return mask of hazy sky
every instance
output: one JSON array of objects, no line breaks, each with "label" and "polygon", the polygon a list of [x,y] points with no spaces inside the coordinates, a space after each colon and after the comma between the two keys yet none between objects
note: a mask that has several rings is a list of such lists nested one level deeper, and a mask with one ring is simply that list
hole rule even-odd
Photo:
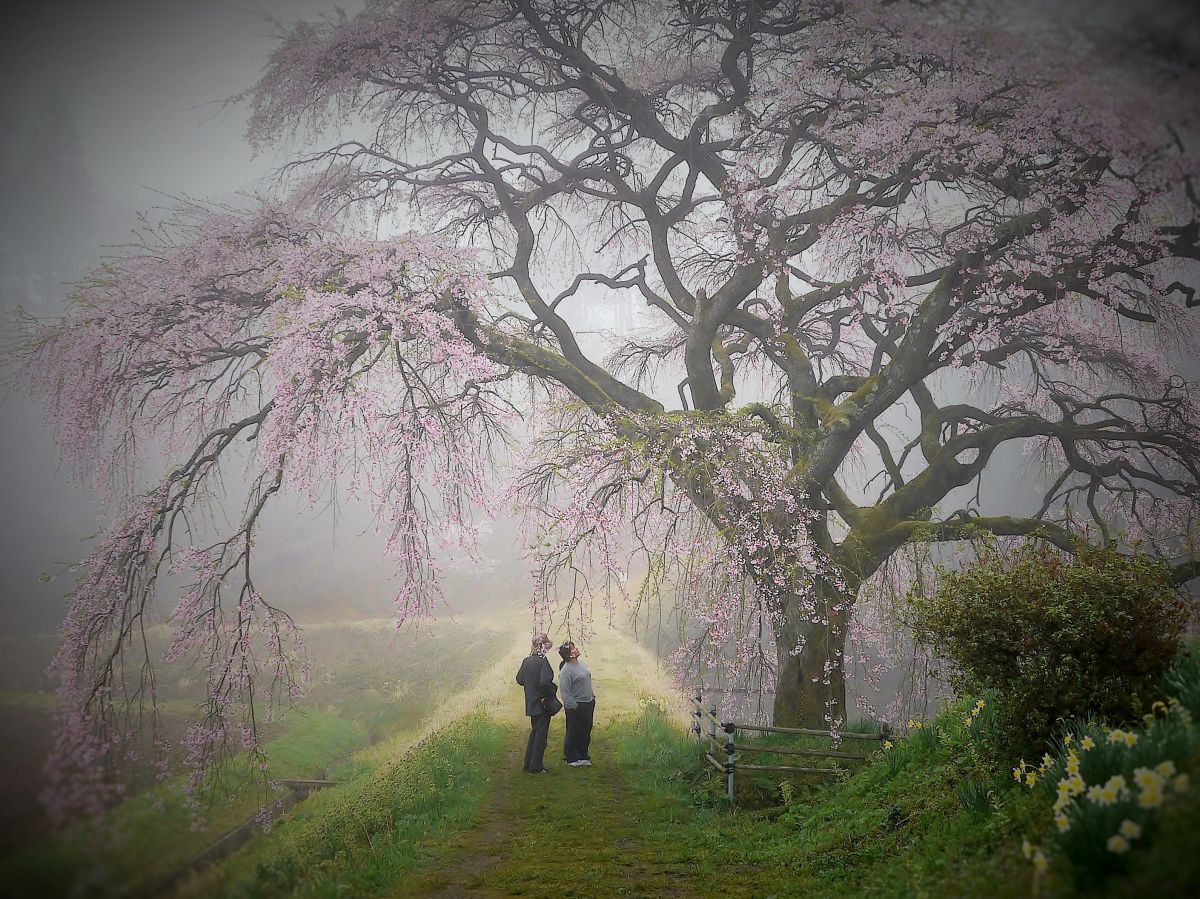
[{"label": "hazy sky", "polygon": [[[80,134],[84,160],[96,197],[96,222],[90,245],[79,247],[78,257],[64,262],[64,278],[79,277],[94,263],[103,248],[129,239],[136,210],[164,204],[163,192],[216,199],[252,188],[279,160],[253,157],[243,139],[245,109],[222,109],[220,102],[254,83],[274,42],[269,16],[291,19],[332,12],[335,4],[312,0],[266,0],[257,4],[219,0],[125,0],[114,2],[25,4],[21,15],[7,14],[0,40],[0,111],[6,124],[0,143],[9,152],[26,144],[30,111],[55,92],[62,97]],[[54,627],[61,618],[61,596],[68,582],[39,583],[39,576],[83,555],[85,537],[96,529],[97,504],[58,469],[52,438],[40,423],[40,412],[21,396],[8,397],[0,411],[0,630]],[[16,214],[7,198],[0,201],[4,216]],[[34,310],[40,314],[53,313],[52,300]],[[362,2],[338,4],[352,14]],[[343,535],[351,539],[357,530],[343,528]],[[312,528],[327,537],[328,525]]]}]

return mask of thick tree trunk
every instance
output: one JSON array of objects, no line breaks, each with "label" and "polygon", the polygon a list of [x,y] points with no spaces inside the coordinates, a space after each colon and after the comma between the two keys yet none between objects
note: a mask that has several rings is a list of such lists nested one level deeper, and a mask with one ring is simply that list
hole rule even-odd
[{"label": "thick tree trunk", "polygon": [[[846,714],[846,694],[844,670],[845,619],[830,615],[828,625],[809,622],[807,613],[796,609],[797,603],[790,603],[777,639],[777,684],[774,705],[774,722],[775,726],[826,728],[833,722],[844,722]],[[793,649],[802,641],[799,652]]]}]

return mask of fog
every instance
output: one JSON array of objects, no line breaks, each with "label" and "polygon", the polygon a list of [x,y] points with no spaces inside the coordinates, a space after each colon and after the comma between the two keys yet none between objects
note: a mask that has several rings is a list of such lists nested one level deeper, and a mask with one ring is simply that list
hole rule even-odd
[{"label": "fog", "polygon": [[[172,195],[224,201],[261,189],[283,157],[253,156],[243,137],[246,109],[223,101],[254,83],[275,40],[273,21],[334,14],[335,4],[321,0],[263,0],[259,3],[125,0],[121,2],[29,5],[8,20],[2,38],[3,91],[0,104],[6,126],[0,134],[0,185],[4,199],[0,223],[0,299],[6,312],[19,305],[40,317],[60,312],[68,283],[86,273],[110,247],[130,240],[139,210],[170,204]],[[109,510],[58,465],[52,436],[35,402],[16,392],[0,408],[0,627],[4,632],[47,631],[58,625],[70,579],[66,566],[86,553],[88,537],[101,527]],[[350,504],[312,509],[285,497],[262,528],[259,559],[264,585],[301,618],[387,616],[394,584],[364,508]],[[505,520],[485,534],[484,563],[450,582],[459,603],[519,593],[525,588],[512,523]],[[984,504],[1000,513],[1025,508],[1039,493],[1036,481],[1016,475],[1023,462],[1015,449],[989,476],[983,491]],[[1130,4],[1102,4],[1114,18],[1178,11],[1175,3]],[[1030,2],[1031,24],[1057,6]],[[617,315],[613,324],[635,324],[637,319]],[[361,2],[337,4],[352,15]]]},{"label": "fog", "polygon": [[[86,274],[109,249],[131,240],[139,211],[169,205],[173,195],[228,201],[261,189],[280,159],[267,154],[255,158],[243,140],[246,109],[223,101],[254,83],[274,42],[272,21],[333,14],[334,4],[315,0],[271,0],[255,5],[239,2],[143,2],[51,4],[26,7],[22,16],[6,23],[3,39],[4,92],[0,100],[6,126],[0,137],[0,178],[4,198],[0,237],[0,296],[7,315],[17,305],[40,317],[59,313],[70,282]],[[87,538],[103,526],[107,509],[57,461],[53,438],[36,403],[19,394],[8,395],[0,412],[0,495],[4,507],[0,520],[0,627],[5,633],[52,630],[61,620],[64,594],[71,582],[65,566],[87,552]],[[387,616],[394,586],[365,509],[352,504],[314,508],[286,499],[263,531],[260,562],[266,587],[303,618]],[[502,580],[513,590],[515,553],[506,559],[492,558],[487,568],[505,568]],[[450,578],[458,596],[470,595],[473,585]],[[338,4],[351,14],[362,4]],[[499,538],[492,543],[510,548],[513,541]]]}]

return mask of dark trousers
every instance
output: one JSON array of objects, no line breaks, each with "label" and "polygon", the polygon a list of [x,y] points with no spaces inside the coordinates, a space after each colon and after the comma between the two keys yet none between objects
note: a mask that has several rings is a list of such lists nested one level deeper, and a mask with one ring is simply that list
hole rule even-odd
[{"label": "dark trousers", "polygon": [[523,770],[529,772],[540,772],[544,767],[544,755],[547,744],[550,721],[551,716],[544,714],[530,716],[531,729],[527,744]]},{"label": "dark trousers", "polygon": [[590,759],[589,750],[596,701],[578,703],[575,709],[566,709],[566,732],[564,740],[564,756],[567,762]]}]

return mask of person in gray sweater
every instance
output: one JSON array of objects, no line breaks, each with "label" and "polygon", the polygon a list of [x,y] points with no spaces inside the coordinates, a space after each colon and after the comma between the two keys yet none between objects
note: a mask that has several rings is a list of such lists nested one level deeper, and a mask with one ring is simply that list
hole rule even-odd
[{"label": "person in gray sweater", "polygon": [[595,710],[595,698],[590,671],[581,660],[579,646],[568,640],[558,648],[562,661],[559,667],[559,690],[566,713],[566,732],[564,740],[564,757],[568,764],[574,767],[591,766],[589,750]]}]

